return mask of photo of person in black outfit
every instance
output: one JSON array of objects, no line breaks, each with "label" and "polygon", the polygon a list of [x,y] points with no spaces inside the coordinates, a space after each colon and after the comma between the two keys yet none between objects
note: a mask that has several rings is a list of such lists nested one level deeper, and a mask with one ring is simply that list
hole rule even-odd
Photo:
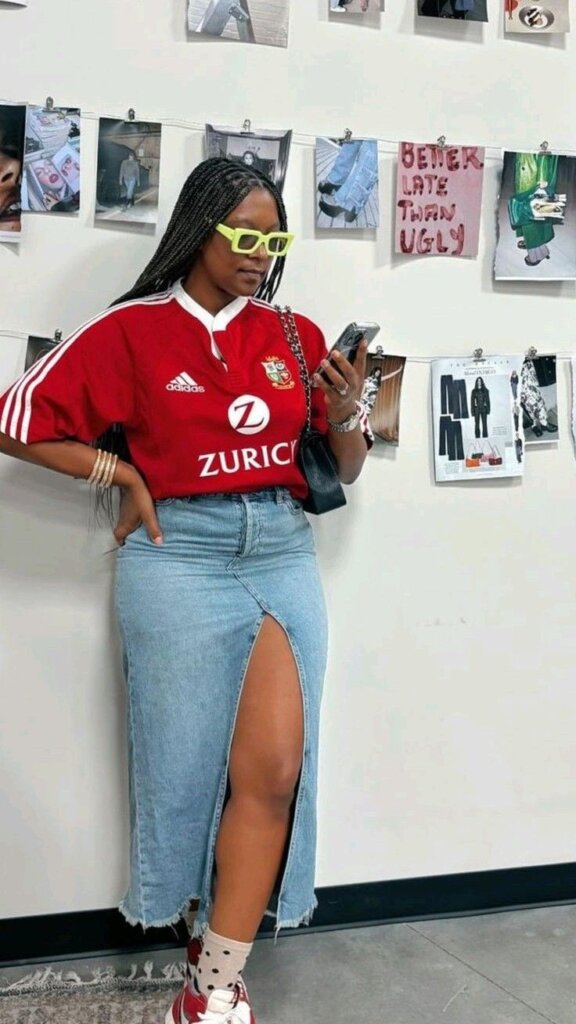
[{"label": "photo of person in black outfit", "polygon": [[[479,439],[481,435],[484,438],[488,437],[487,419],[490,412],[490,393],[481,377],[478,377],[472,390],[471,395],[471,412],[474,417],[475,425],[475,437]],[[482,435],[480,432],[480,420],[482,420]]]}]

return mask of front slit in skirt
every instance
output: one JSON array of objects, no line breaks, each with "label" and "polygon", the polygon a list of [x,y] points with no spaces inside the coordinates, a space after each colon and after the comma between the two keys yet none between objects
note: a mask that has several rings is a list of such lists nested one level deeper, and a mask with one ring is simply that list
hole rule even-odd
[{"label": "front slit in skirt", "polygon": [[276,918],[275,932],[309,923],[318,902],[314,892],[319,723],[327,644],[326,616],[311,527],[299,503],[282,487],[245,494],[224,494],[156,502],[156,508],[165,543],[155,546],[141,525],[118,551],[116,574],[116,607],[123,645],[123,663],[127,689],[130,827],[130,885],[118,908],[129,923],[147,928],[175,924],[193,899],[200,900],[192,934],[202,936],[208,923],[211,909],[215,845],[227,790],[229,756],[245,673],[264,615],[271,615],[285,631],[296,662],[302,694],[304,721],[303,759],[276,906],[265,913]]}]

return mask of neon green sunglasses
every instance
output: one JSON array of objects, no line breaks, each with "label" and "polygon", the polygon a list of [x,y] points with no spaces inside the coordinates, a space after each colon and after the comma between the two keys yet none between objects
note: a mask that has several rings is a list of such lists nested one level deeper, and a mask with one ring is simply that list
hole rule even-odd
[{"label": "neon green sunglasses", "polygon": [[294,234],[280,231],[264,234],[256,230],[241,228],[232,228],[219,222],[214,229],[230,240],[232,252],[242,254],[252,254],[264,243],[267,255],[272,257],[277,256],[285,256],[294,239]]}]

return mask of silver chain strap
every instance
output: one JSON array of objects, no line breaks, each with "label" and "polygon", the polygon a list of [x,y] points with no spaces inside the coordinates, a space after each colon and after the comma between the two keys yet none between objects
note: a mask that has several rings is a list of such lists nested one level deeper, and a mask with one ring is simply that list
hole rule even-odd
[{"label": "silver chain strap", "polygon": [[291,308],[287,306],[283,308],[277,305],[274,307],[278,314],[287,340],[293,354],[298,362],[299,370],[306,397],[307,419],[306,426],[309,431],[311,424],[311,388],[309,376],[297,327]]}]

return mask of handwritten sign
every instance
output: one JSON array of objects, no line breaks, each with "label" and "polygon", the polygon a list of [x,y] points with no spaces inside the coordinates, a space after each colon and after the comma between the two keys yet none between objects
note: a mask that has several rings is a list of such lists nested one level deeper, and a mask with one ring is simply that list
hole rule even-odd
[{"label": "handwritten sign", "polygon": [[401,142],[399,146],[395,238],[395,252],[402,254],[460,256],[477,256],[478,246],[484,159],[484,148],[468,146],[446,146]]}]

